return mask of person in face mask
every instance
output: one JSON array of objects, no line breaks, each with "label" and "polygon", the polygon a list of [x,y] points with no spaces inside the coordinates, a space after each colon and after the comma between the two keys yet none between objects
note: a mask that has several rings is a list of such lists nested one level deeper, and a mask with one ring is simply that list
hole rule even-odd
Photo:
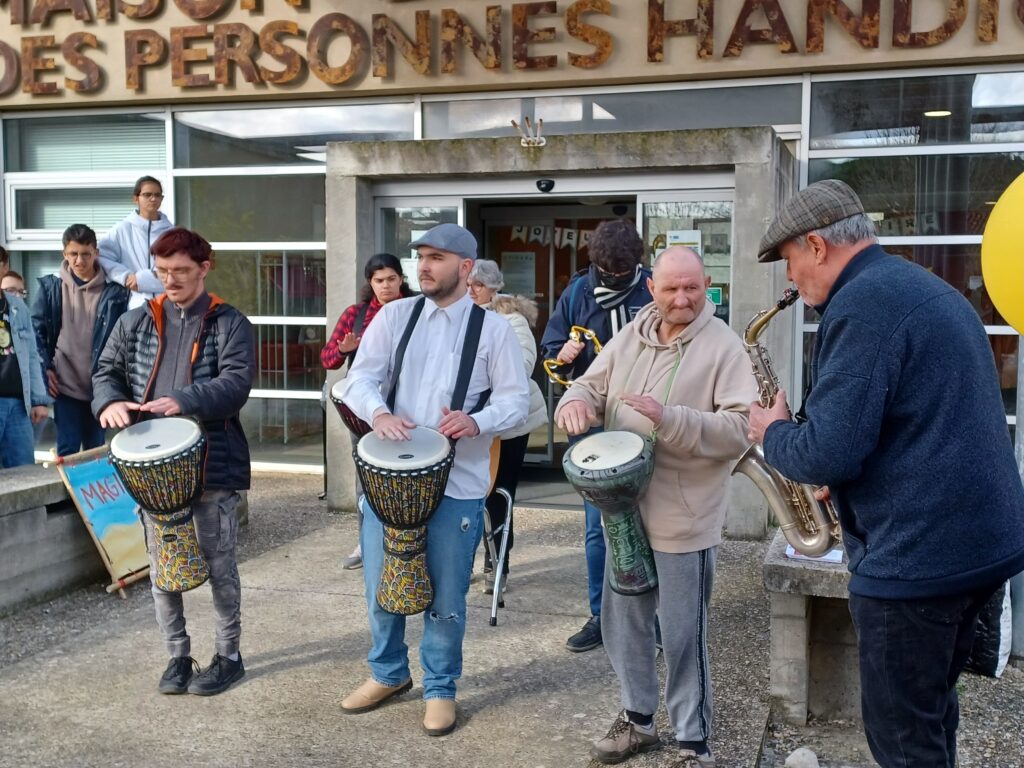
[{"label": "person in face mask", "polygon": [[[544,359],[556,358],[563,363],[560,374],[574,380],[582,375],[594,360],[594,345],[569,340],[569,331],[575,325],[593,330],[602,346],[631,321],[644,306],[653,301],[647,285],[652,273],[643,266],[644,246],[633,222],[625,219],[605,221],[595,229],[588,243],[590,266],[576,274],[560,297],[546,327],[540,344]],[[605,547],[600,514],[597,508],[585,502],[586,535],[585,546],[587,560],[589,601],[591,616],[581,630],[567,640],[567,650],[578,652],[590,650],[602,644],[600,617],[604,577]],[[570,438],[570,445],[589,434],[585,433]]]}]

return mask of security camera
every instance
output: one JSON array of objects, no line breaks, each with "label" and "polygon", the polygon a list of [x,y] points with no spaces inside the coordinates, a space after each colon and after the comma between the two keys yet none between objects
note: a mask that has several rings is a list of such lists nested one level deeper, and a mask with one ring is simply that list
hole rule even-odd
[{"label": "security camera", "polygon": [[555,181],[552,179],[539,179],[536,183],[538,190],[543,193],[550,193],[554,189],[555,185]]}]

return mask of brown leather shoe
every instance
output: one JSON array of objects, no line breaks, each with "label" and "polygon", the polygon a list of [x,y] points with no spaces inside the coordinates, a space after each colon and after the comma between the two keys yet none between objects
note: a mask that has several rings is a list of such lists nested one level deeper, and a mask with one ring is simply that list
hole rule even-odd
[{"label": "brown leather shoe", "polygon": [[358,688],[342,701],[341,706],[342,712],[346,714],[357,714],[367,712],[375,709],[390,699],[408,691],[413,687],[411,678],[397,686],[391,687],[380,684],[372,678],[369,678]]},{"label": "brown leather shoe", "polygon": [[452,732],[456,726],[456,703],[454,699],[445,699],[433,698],[425,700],[425,710],[423,726],[427,734],[431,736],[443,736]]}]

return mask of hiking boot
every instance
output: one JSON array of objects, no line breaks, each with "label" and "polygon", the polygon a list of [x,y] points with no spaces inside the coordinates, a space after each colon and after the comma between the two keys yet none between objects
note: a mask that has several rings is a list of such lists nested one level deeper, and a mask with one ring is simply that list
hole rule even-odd
[{"label": "hiking boot", "polygon": [[186,693],[193,674],[199,672],[199,665],[192,657],[173,657],[170,661],[160,680],[158,689],[161,694],[172,695],[178,695]]},{"label": "hiking boot", "polygon": [[234,661],[227,657],[216,653],[212,658],[210,666],[194,677],[188,686],[188,692],[195,695],[208,696],[218,694],[228,689],[231,685],[244,677],[245,673],[244,666],[240,654],[238,660]]},{"label": "hiking boot", "polygon": [[636,725],[627,718],[626,711],[621,711],[605,737],[593,743],[590,752],[591,757],[604,764],[614,764],[622,762],[634,755],[659,749],[662,745],[653,721],[649,728]]},{"label": "hiking boot", "polygon": [[356,548],[352,552],[349,556],[343,559],[342,564],[342,568],[346,570],[351,570],[363,568],[363,563],[361,549],[361,545],[357,544]]},{"label": "hiking boot", "polygon": [[715,768],[716,764],[715,757],[708,752],[699,755],[692,749],[682,747],[679,751],[677,760],[671,764],[671,768]]},{"label": "hiking boot", "polygon": [[602,637],[600,620],[600,616],[592,616],[584,625],[581,630],[576,633],[569,638],[566,644],[567,649],[573,652],[583,652],[588,651],[602,645]]}]

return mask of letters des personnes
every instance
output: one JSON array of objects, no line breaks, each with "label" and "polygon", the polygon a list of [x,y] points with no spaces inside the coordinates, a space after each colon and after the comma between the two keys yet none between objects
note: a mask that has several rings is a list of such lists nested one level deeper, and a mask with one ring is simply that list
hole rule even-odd
[{"label": "letters des personnes", "polygon": [[[859,0],[857,13],[843,0],[689,0],[669,6],[667,0],[543,0],[502,5],[461,0],[435,11],[417,9],[417,2],[402,2],[402,20],[371,11],[390,7],[383,2],[341,3],[312,0],[0,0],[0,29],[7,14],[14,36],[5,31],[0,40],[0,99],[19,91],[42,99],[70,91],[87,95],[111,89],[144,95],[147,78],[168,78],[172,86],[181,89],[233,88],[239,78],[252,85],[296,86],[311,75],[328,86],[356,85],[370,75],[383,81],[396,76],[396,54],[403,59],[402,72],[428,77],[466,71],[543,71],[565,66],[592,70],[606,64],[614,52],[613,19],[631,19],[627,55],[657,66],[667,66],[670,40],[677,58],[693,56],[699,61],[740,57],[748,44],[774,46],[779,54],[823,54],[826,34],[850,37],[861,49],[935,47],[971,26],[979,43],[995,43],[999,30],[999,0],[945,0],[945,20],[933,29],[912,30],[913,0],[900,0],[886,7],[887,19],[882,24],[880,0]],[[110,82],[111,57],[123,57],[123,83]],[[1010,0],[1016,20],[1024,25],[1024,0]],[[187,24],[168,25],[160,18],[173,9]],[[58,38],[53,27],[67,28],[69,20],[79,28]],[[792,30],[803,32],[802,49]],[[977,9],[968,22],[968,4]],[[337,9],[368,16],[355,18]],[[551,44],[565,46],[558,55]]]}]

